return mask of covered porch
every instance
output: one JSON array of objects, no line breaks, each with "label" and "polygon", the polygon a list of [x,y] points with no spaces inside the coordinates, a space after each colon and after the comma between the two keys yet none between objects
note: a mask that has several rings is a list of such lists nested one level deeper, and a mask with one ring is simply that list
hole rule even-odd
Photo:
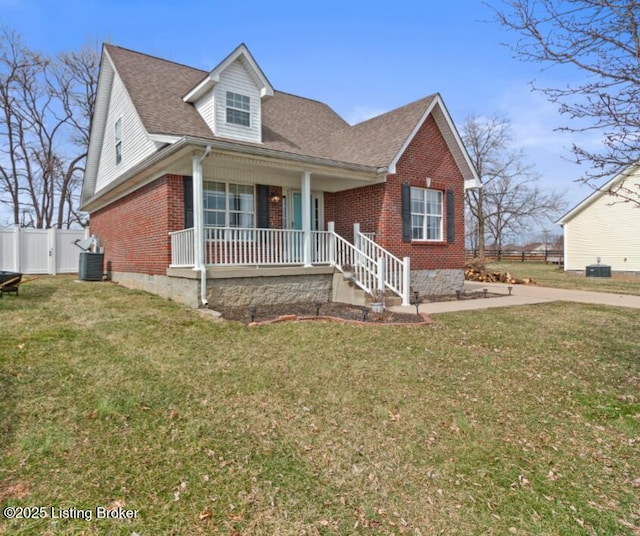
[{"label": "covered porch", "polygon": [[[354,244],[348,241],[336,233],[334,223],[329,221],[327,231],[308,231],[276,229],[238,228],[222,228],[204,227],[203,232],[203,247],[204,260],[202,272],[229,278],[234,271],[238,276],[247,268],[261,268],[261,275],[288,275],[292,273],[291,268],[313,269],[319,267],[332,268],[340,272],[351,271],[353,283],[369,294],[378,289],[389,290],[402,298],[403,305],[409,305],[410,275],[410,260],[407,256],[401,260],[377,244],[368,236],[360,232],[359,223],[354,224]],[[191,228],[171,233],[171,261],[170,270],[185,269],[197,270],[195,256],[195,229]]]},{"label": "covered porch", "polygon": [[[268,155],[237,155],[208,145],[192,151],[188,160],[183,153],[173,164],[171,172],[189,179],[192,190],[185,188],[185,228],[170,232],[170,262],[168,274],[189,269],[200,274],[202,290],[206,285],[207,274],[260,267],[289,272],[294,268],[308,269],[324,267],[324,271],[342,271],[347,266],[353,267],[353,282],[366,292],[387,288],[409,303],[409,260],[396,258],[373,241],[369,235],[361,233],[357,222],[353,227],[353,242],[349,242],[337,233],[334,222],[325,222],[325,195],[382,183],[386,177],[381,170],[358,166],[350,168],[324,160],[300,162],[285,160]],[[219,191],[211,191],[212,184]]]}]

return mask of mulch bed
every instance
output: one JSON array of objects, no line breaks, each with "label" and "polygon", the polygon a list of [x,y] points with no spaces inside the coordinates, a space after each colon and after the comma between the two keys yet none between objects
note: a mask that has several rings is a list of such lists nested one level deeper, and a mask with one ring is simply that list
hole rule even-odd
[{"label": "mulch bed", "polygon": [[[427,315],[397,313],[387,310],[380,314],[373,313],[369,307],[357,306],[334,302],[321,303],[319,309],[314,302],[299,302],[295,303],[278,304],[255,306],[252,318],[251,306],[239,307],[216,308],[222,315],[224,319],[237,321],[247,324],[252,323],[256,324],[280,321],[321,319],[328,320],[341,320],[356,323],[387,324],[422,324],[432,322]],[[485,295],[483,291],[461,292],[459,297],[452,295],[420,296],[421,303],[491,298],[505,295],[489,292]]]},{"label": "mulch bed", "polygon": [[[307,319],[317,317],[331,317],[348,321],[384,324],[392,324],[396,323],[409,324],[425,323],[425,317],[414,314],[405,314],[397,313],[386,310],[380,314],[373,313],[369,307],[362,307],[333,302],[322,303],[318,311],[315,303],[302,302],[304,303],[293,303],[256,306],[253,321],[257,323],[276,320],[284,316],[288,320]],[[223,318],[248,324],[252,322],[252,317],[250,307],[239,307],[218,309]]]}]

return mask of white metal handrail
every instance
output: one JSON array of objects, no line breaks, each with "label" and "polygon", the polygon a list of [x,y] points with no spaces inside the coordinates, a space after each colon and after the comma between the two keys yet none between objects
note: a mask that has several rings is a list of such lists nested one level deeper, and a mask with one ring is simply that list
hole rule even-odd
[{"label": "white metal handrail", "polygon": [[354,225],[354,243],[356,248],[360,250],[369,257],[377,260],[377,274],[378,280],[375,288],[387,288],[402,298],[403,305],[410,305],[410,258],[406,257],[402,260],[395,256],[378,244],[373,239],[374,233],[360,233],[359,223]]},{"label": "white metal handrail", "polygon": [[338,234],[333,233],[335,242],[335,263],[338,270],[345,272],[345,267],[350,266],[354,275],[353,282],[366,292],[370,293],[376,288],[378,265],[376,260],[357,248]]},{"label": "white metal handrail", "polygon": [[355,237],[356,243],[363,252],[368,256],[375,259],[384,258],[384,282],[385,286],[402,297],[403,288],[403,271],[404,265],[403,261],[376,243],[363,233],[359,233],[359,237]]}]

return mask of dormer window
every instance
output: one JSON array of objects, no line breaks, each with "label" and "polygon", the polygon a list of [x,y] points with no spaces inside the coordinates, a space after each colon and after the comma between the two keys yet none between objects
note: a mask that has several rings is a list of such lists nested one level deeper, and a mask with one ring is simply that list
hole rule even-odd
[{"label": "dormer window", "polygon": [[116,165],[120,164],[122,160],[122,136],[121,121],[121,117],[114,123],[114,133],[115,151]]},{"label": "dormer window", "polygon": [[247,96],[228,91],[226,93],[226,119],[227,123],[249,127],[250,127],[250,98]]}]

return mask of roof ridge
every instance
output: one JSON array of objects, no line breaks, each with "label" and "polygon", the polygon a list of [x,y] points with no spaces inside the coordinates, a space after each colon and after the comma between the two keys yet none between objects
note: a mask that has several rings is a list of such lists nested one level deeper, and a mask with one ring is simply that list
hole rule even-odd
[{"label": "roof ridge", "polygon": [[328,104],[320,100],[307,97],[291,93],[286,91],[278,90],[273,90],[276,91],[282,94],[290,96],[309,101],[314,102],[328,106],[330,106]]},{"label": "roof ridge", "polygon": [[132,53],[162,62],[167,63],[201,72],[206,74],[206,73],[210,72],[187,64],[171,60],[164,58],[151,54],[144,52],[142,52],[118,45],[113,44],[105,42],[102,47],[109,48],[113,48],[121,50],[127,52]]},{"label": "roof ridge", "polygon": [[381,118],[390,114],[395,113],[403,109],[405,109],[422,101],[426,101],[428,99],[432,99],[439,95],[439,92],[435,92],[415,100],[411,102],[392,109],[382,113],[375,116],[349,126],[352,128],[360,126],[372,121],[377,120]]}]

